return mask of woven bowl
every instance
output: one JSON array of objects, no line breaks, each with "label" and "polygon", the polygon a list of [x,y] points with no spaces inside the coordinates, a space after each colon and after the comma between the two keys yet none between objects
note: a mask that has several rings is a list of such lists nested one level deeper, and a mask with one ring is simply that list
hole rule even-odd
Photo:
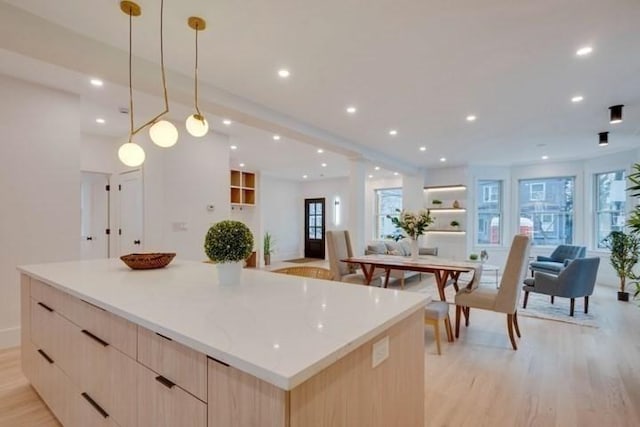
[{"label": "woven bowl", "polygon": [[175,253],[142,253],[138,254],[134,253],[119,257],[123,262],[132,269],[137,270],[153,269],[162,268],[168,265],[176,255]]}]

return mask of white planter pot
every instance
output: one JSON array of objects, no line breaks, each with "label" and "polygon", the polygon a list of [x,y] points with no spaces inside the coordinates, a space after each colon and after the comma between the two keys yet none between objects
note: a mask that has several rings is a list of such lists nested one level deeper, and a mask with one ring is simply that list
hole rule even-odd
[{"label": "white planter pot", "polygon": [[243,265],[243,261],[238,262],[232,262],[218,263],[217,266],[219,283],[224,286],[231,285],[239,284],[240,282]]}]

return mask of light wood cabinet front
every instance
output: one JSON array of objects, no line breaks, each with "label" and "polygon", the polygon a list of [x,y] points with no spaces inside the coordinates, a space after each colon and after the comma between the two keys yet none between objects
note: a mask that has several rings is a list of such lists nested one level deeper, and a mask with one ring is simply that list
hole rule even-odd
[{"label": "light wood cabinet front", "polygon": [[207,359],[204,354],[191,349],[168,338],[141,327],[138,329],[138,361],[200,399],[205,402],[207,401]]},{"label": "light wood cabinet front", "polygon": [[143,366],[138,364],[137,386],[138,404],[138,427],[207,427],[207,405],[163,377]]}]

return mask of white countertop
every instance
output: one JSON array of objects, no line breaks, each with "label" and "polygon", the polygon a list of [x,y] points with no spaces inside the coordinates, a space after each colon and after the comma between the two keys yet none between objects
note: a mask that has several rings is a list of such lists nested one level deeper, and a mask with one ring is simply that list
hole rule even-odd
[{"label": "white countertop", "polygon": [[107,310],[286,390],[292,389],[389,327],[426,305],[427,296],[423,294],[319,280],[248,269],[243,270],[242,283],[232,286],[218,285],[216,266],[209,264],[176,260],[163,270],[133,271],[117,259],[20,266],[19,270],[46,283]]}]

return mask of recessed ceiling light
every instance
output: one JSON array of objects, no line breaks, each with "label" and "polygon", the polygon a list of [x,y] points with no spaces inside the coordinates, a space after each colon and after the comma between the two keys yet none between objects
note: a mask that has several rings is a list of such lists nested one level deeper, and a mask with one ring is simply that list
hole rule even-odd
[{"label": "recessed ceiling light", "polygon": [[91,84],[92,85],[96,87],[102,87],[104,83],[103,82],[101,79],[93,78],[89,80]]},{"label": "recessed ceiling light", "polygon": [[394,136],[396,136],[398,134],[397,130],[393,129],[389,131],[389,135]]},{"label": "recessed ceiling light", "polygon": [[368,178],[372,179],[370,178],[373,178],[373,176],[374,175],[370,174],[369,173]]},{"label": "recessed ceiling light", "polygon": [[223,122],[224,125],[229,126],[232,124],[232,121],[228,119],[224,119]]},{"label": "recessed ceiling light", "polygon": [[245,163],[241,163],[238,165],[242,168],[245,167]]},{"label": "recessed ceiling light", "polygon": [[578,103],[584,100],[584,97],[580,95],[577,95],[571,98],[571,102],[576,103]]},{"label": "recessed ceiling light", "polygon": [[96,118],[95,121],[96,123],[101,124],[105,124],[105,119],[101,118]]},{"label": "recessed ceiling light", "polygon": [[324,150],[320,148],[318,150],[317,148],[317,153],[320,154],[324,153]]},{"label": "recessed ceiling light", "polygon": [[276,140],[277,141],[281,139],[280,135],[276,135],[278,134],[274,135],[273,136],[273,140]]},{"label": "recessed ceiling light", "polygon": [[421,146],[419,149],[419,150],[424,152],[427,149],[426,146]]},{"label": "recessed ceiling light", "polygon": [[440,160],[440,162],[446,162],[447,159],[444,157],[442,157],[438,160]]},{"label": "recessed ceiling light", "polygon": [[592,53],[593,52],[593,48],[590,46],[585,46],[580,48],[576,51],[576,55],[579,56],[586,56]]},{"label": "recessed ceiling light", "polygon": [[354,106],[349,106],[346,108],[346,112],[350,114],[355,114],[357,112],[357,108]]},{"label": "recessed ceiling light", "polygon": [[291,74],[289,70],[284,68],[279,70],[278,71],[278,76],[282,78],[288,78],[290,75]]},{"label": "recessed ceiling light", "polygon": [[398,172],[394,172],[393,174],[394,176],[398,176],[400,174]]},{"label": "recessed ceiling light", "polygon": [[237,150],[238,147],[235,145],[231,145],[230,148],[232,150]]},{"label": "recessed ceiling light", "polygon": [[327,163],[322,163],[321,166],[324,167],[322,168],[327,167]]},{"label": "recessed ceiling light", "polygon": [[303,179],[307,179],[308,178],[308,174],[307,176],[306,174],[302,176]]},{"label": "recessed ceiling light", "polygon": [[476,121],[477,117],[474,115],[468,115],[466,118],[467,121],[471,122]]},{"label": "recessed ceiling light", "polygon": [[545,155],[541,156],[542,161],[543,160],[545,160],[549,159],[549,156],[548,155]]},{"label": "recessed ceiling light", "polygon": [[379,172],[380,168],[379,166],[375,166],[374,168],[377,172],[378,170]]}]

